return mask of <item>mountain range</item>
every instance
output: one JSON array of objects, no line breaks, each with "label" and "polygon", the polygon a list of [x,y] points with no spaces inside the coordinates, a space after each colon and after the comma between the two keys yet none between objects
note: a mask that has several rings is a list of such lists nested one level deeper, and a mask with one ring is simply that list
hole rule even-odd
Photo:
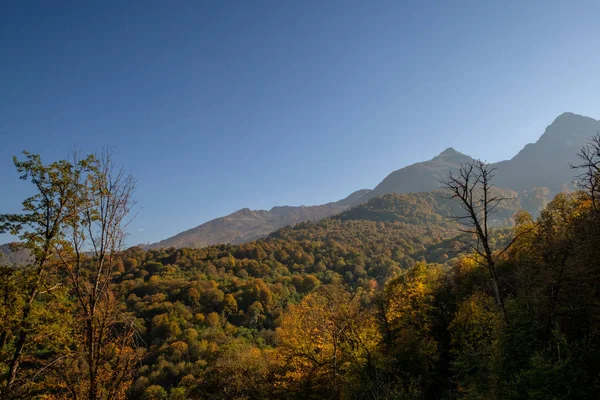
[{"label": "mountain range", "polygon": [[[148,249],[191,247],[196,248],[225,243],[240,244],[264,237],[283,227],[309,221],[316,221],[339,214],[365,204],[370,200],[389,194],[410,194],[436,191],[449,172],[458,170],[462,164],[474,161],[471,156],[463,154],[452,148],[448,148],[430,160],[409,165],[392,172],[371,190],[365,189],[358,190],[341,200],[321,205],[305,206],[280,206],[267,210],[253,210],[245,208],[223,217],[219,217],[156,243],[139,246]],[[573,178],[576,174],[570,166],[577,163],[577,154],[592,136],[600,131],[600,121],[572,113],[562,113],[548,126],[537,142],[528,144],[511,159],[491,164],[496,169],[494,183],[497,187],[514,191],[517,202],[510,205],[509,211],[519,207],[536,215],[554,194],[573,187]],[[7,245],[1,245],[0,252],[10,257],[10,251]],[[508,215],[503,215],[501,219],[505,220]],[[417,195],[414,200],[423,198]]]},{"label": "mountain range", "polygon": [[[159,242],[145,246],[147,248],[190,247],[195,248],[224,243],[238,244],[266,236],[270,233],[285,226],[307,221],[314,221],[338,214],[380,196],[392,193],[400,194],[426,192],[438,189],[449,172],[458,170],[462,164],[471,162],[473,158],[449,147],[430,160],[413,164],[392,172],[371,190],[367,189],[358,190],[342,200],[321,205],[275,207],[270,210],[252,210],[245,208],[223,217],[214,219]],[[577,153],[585,145],[589,138],[600,131],[600,121],[587,117],[571,113],[563,113],[550,124],[537,142],[528,144],[512,159],[491,164],[496,169],[495,185],[499,187],[514,190],[522,207],[535,215],[553,195],[562,190],[572,187],[574,172],[569,166],[577,162]]]}]

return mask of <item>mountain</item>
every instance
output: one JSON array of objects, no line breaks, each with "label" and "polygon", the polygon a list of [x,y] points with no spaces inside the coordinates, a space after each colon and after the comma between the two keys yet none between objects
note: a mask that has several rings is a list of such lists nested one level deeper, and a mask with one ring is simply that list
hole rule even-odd
[{"label": "mountain", "polygon": [[[509,188],[520,192],[544,187],[549,189],[549,196],[572,186],[573,178],[576,173],[569,166],[577,163],[577,153],[587,142],[589,138],[600,131],[600,121],[572,113],[563,113],[548,127],[537,142],[528,144],[512,159],[491,164],[496,169],[494,184],[499,187]],[[474,160],[469,156],[461,153],[452,148],[448,148],[431,160],[414,164],[395,171],[390,174],[370,192],[363,197],[362,201],[388,193],[407,193],[433,190],[440,187],[440,181],[445,179],[449,171],[455,171],[463,164]]]},{"label": "mountain", "polygon": [[[316,221],[342,212],[375,198],[391,193],[399,194],[429,192],[441,188],[440,182],[447,177],[448,172],[458,170],[462,164],[472,162],[473,158],[459,152],[453,148],[448,148],[432,159],[407,166],[392,172],[372,190],[365,189],[354,192],[345,199],[323,205],[292,207],[275,207],[269,211],[243,209],[226,216],[209,221],[199,226],[157,243],[147,246],[151,248],[182,247],[201,247],[214,244],[227,243],[242,243],[263,237],[280,228],[306,221]],[[550,124],[537,142],[528,144],[512,159],[492,164],[496,169],[495,186],[514,190],[522,207],[534,214],[538,213],[550,198],[559,191],[572,187],[573,177],[577,174],[569,166],[577,163],[577,153],[587,142],[589,138],[600,131],[600,121],[587,117],[571,113],[563,113]]]},{"label": "mountain", "polygon": [[577,173],[571,169],[569,165],[578,164],[577,154],[593,135],[600,132],[600,121],[571,113],[564,113],[557,117],[552,124],[547,127],[544,133],[536,143],[528,144],[512,159],[494,164],[497,169],[495,181],[496,186],[509,187],[518,191],[531,189],[533,186],[546,187],[554,194],[568,187],[572,186],[573,178]]},{"label": "mountain", "polygon": [[245,208],[223,217],[217,218],[191,229],[159,242],[145,247],[150,248],[188,247],[197,248],[216,244],[227,243],[236,244],[246,242],[263,237],[276,230],[285,226],[307,221],[316,221],[339,213],[358,203],[370,190],[365,189],[356,191],[347,197],[337,202],[333,202],[322,205],[308,206],[282,206],[274,207],[270,210],[252,210]]},{"label": "mountain", "polygon": [[473,161],[471,157],[463,154],[452,148],[448,148],[432,159],[428,161],[416,163],[393,172],[389,175],[371,191],[364,196],[360,201],[365,201],[369,199],[389,193],[412,193],[429,191],[440,188],[440,182],[446,178],[449,171],[454,171],[459,169],[461,164]]},{"label": "mountain", "polygon": [[0,266],[5,265],[24,265],[31,261],[32,259],[28,250],[14,250],[11,248],[12,244],[10,243],[0,245]]}]

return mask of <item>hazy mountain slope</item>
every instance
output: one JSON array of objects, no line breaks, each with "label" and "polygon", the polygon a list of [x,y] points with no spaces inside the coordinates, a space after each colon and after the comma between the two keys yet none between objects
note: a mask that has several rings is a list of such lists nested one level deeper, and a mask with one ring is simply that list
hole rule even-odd
[{"label": "hazy mountain slope", "polygon": [[449,171],[457,170],[464,163],[472,162],[472,158],[459,152],[452,148],[448,148],[431,160],[413,164],[395,171],[390,174],[370,192],[363,197],[363,201],[389,193],[408,193],[425,192],[440,188],[440,181],[446,178]]},{"label": "hazy mountain slope", "polygon": [[600,131],[600,121],[571,113],[564,113],[556,118],[554,122],[546,128],[545,132],[536,143],[528,144],[512,159],[494,164],[497,169],[495,182],[497,186],[509,187],[518,191],[531,189],[533,186],[550,188],[551,193],[557,193],[566,187],[570,187],[577,172],[570,168],[570,164],[578,164],[577,154],[587,142],[589,138]]},{"label": "hazy mountain slope", "polygon": [[358,190],[354,192],[344,199],[341,200],[334,203],[340,206],[350,206],[348,207],[354,206],[358,204],[363,201],[364,197],[369,193],[372,191],[369,189],[361,189],[363,190]]},{"label": "hazy mountain slope", "polygon": [[0,266],[5,265],[24,265],[30,262],[32,259],[28,250],[21,250],[13,251],[11,248],[11,243],[0,245]]},{"label": "hazy mountain slope", "polygon": [[[519,192],[537,187],[547,187],[551,195],[571,186],[575,172],[569,166],[577,163],[577,153],[587,142],[589,138],[600,131],[600,121],[571,113],[564,113],[557,117],[553,123],[547,127],[544,133],[536,143],[528,144],[512,159],[492,164],[496,169],[495,186],[510,188]],[[471,157],[449,147],[431,160],[414,164],[395,171],[390,174],[361,200],[365,200],[388,193],[405,193],[429,191],[440,187],[439,181],[445,179],[449,171],[457,170],[461,164],[472,161]]]},{"label": "hazy mountain slope", "polygon": [[307,221],[316,221],[340,213],[353,205],[369,191],[365,189],[354,192],[345,199],[323,205],[309,206],[284,206],[274,207],[270,210],[251,210],[247,208],[235,212],[227,216],[214,219],[196,227],[154,244],[147,246],[149,248],[188,247],[197,248],[215,244],[228,243],[238,244],[263,237],[276,230],[285,226]]}]

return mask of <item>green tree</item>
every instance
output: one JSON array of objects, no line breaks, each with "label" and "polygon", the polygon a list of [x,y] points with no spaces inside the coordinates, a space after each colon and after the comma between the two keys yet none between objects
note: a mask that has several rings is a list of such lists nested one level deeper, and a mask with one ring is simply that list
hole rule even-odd
[{"label": "green tree", "polygon": [[[133,203],[131,199],[135,183],[134,179],[123,172],[115,170],[108,151],[98,156],[90,155],[81,160],[74,156],[72,161],[63,160],[44,166],[39,156],[25,153],[26,161],[13,160],[22,179],[31,181],[36,187],[36,194],[24,201],[22,214],[5,214],[0,216],[0,231],[19,235],[21,241],[20,248],[31,253],[33,261],[22,270],[22,305],[11,342],[13,354],[8,364],[4,393],[12,397],[24,349],[28,339],[39,327],[34,326],[35,306],[49,310],[50,291],[65,288],[74,301],[72,305],[74,318],[69,321],[72,332],[69,350],[55,356],[43,370],[54,371],[64,369],[58,375],[62,381],[59,385],[67,389],[72,397],[84,396],[91,400],[106,397],[117,399],[124,397],[132,374],[135,355],[132,342],[135,328],[134,320],[126,317],[112,287],[112,281],[122,264],[118,256],[125,236],[124,227]],[[61,317],[59,312],[53,318]]]},{"label": "green tree", "polygon": [[68,238],[68,226],[74,224],[77,218],[77,197],[81,189],[80,176],[88,171],[95,160],[92,155],[75,163],[63,160],[46,165],[42,163],[40,156],[25,152],[25,160],[21,161],[14,157],[14,164],[22,180],[28,180],[34,185],[36,193],[23,201],[23,211],[19,214],[0,214],[0,232],[18,236],[21,242],[17,250],[30,252],[32,261],[22,268],[22,280],[20,297],[22,305],[19,309],[13,328],[10,332],[11,337],[4,340],[12,343],[12,355],[9,360],[3,392],[6,397],[11,396],[17,380],[23,353],[31,333],[34,329],[32,318],[36,306],[44,306],[38,302],[41,293],[56,289],[61,283],[56,279],[57,259],[61,257],[60,247]]}]

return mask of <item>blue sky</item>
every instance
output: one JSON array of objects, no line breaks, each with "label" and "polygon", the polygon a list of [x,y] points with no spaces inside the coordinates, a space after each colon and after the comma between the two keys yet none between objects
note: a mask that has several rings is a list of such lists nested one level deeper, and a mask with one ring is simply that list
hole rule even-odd
[{"label": "blue sky", "polygon": [[528,142],[535,142],[556,116],[566,110],[600,119],[600,3],[596,1],[451,1],[206,1],[1,2],[0,14],[0,212],[17,212],[31,185],[18,180],[10,158],[24,150],[40,154],[47,161],[65,158],[74,147],[87,154],[106,147],[114,149],[117,162],[138,177],[137,199],[140,212],[130,227],[130,244],[156,241],[244,207],[268,209],[276,205],[319,204],[340,199],[359,188],[372,188],[392,170],[430,158],[450,146],[469,155],[493,161],[510,158]]}]

